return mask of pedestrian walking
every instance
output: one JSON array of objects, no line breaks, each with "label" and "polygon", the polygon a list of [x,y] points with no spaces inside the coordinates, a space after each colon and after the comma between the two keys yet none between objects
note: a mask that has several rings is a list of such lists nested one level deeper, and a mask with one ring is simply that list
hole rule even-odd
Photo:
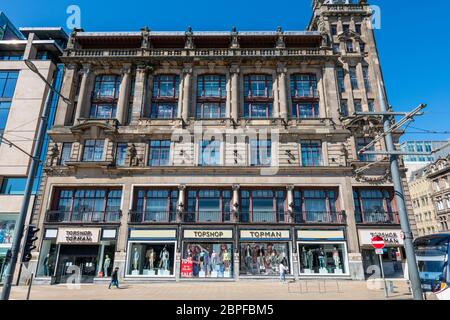
[{"label": "pedestrian walking", "polygon": [[119,289],[118,273],[119,269],[117,266],[112,273],[111,276],[111,281],[109,285],[109,289],[111,289],[111,286],[115,286]]},{"label": "pedestrian walking", "polygon": [[285,275],[288,270],[289,269],[285,266],[284,266],[283,262],[280,262],[279,266],[280,282],[281,283],[285,282]]}]

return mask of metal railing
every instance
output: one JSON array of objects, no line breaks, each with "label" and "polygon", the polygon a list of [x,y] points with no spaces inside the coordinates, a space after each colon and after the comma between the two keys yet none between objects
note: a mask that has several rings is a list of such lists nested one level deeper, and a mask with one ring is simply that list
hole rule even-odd
[{"label": "metal railing", "polygon": [[51,210],[47,212],[45,221],[48,223],[119,223],[121,216],[121,211],[95,211],[89,212],[67,211],[55,211]]},{"label": "metal railing", "polygon": [[400,224],[398,212],[366,212],[362,213],[360,212],[356,212],[355,214],[356,222],[358,223],[365,224],[363,223],[370,224]]},{"label": "metal railing", "polygon": [[346,223],[345,215],[344,212],[336,212],[316,211],[302,211],[304,212],[299,212],[295,214],[295,219],[296,223]]},{"label": "metal railing", "polygon": [[129,222],[132,223],[157,223],[175,221],[176,219],[176,212],[160,211],[130,211],[129,216]]}]

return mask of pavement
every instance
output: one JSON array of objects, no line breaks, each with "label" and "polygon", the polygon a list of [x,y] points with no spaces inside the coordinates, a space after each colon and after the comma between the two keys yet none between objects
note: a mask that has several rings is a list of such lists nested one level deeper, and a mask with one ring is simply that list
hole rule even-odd
[{"label": "pavement", "polygon": [[[114,288],[109,290],[107,285],[102,284],[60,285],[34,285],[31,290],[30,300],[386,300],[382,286],[362,281],[310,280],[302,280],[295,282],[280,283],[276,281],[212,282],[187,281],[183,282],[158,282],[143,284],[124,283],[120,289]],[[394,281],[394,291],[387,300],[412,300],[407,283],[403,281]],[[28,287],[24,286],[17,286],[12,288],[11,299],[16,300],[22,300],[26,299]]]}]

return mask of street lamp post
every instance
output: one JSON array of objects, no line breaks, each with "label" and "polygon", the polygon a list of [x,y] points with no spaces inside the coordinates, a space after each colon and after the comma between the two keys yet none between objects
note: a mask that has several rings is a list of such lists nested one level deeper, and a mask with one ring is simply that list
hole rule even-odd
[{"label": "street lamp post", "polygon": [[40,160],[42,148],[46,132],[50,108],[49,106],[50,92],[56,94],[67,103],[70,103],[70,100],[62,96],[44,77],[39,71],[32,61],[25,59],[25,63],[29,69],[38,75],[45,83],[50,90],[48,93],[42,114],[39,121],[39,127],[36,142],[31,159],[31,163],[27,178],[24,195],[13,239],[11,251],[11,258],[6,269],[3,288],[1,296],[1,300],[8,300],[9,298],[14,274],[20,250],[20,244],[24,233],[25,221],[29,207],[29,204],[36,175]]}]

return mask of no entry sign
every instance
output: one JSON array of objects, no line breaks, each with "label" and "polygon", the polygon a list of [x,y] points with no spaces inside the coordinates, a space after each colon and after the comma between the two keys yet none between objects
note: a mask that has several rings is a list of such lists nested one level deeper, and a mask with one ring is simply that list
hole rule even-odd
[{"label": "no entry sign", "polygon": [[379,236],[374,236],[371,240],[372,246],[376,249],[383,249],[385,246],[385,242],[383,238]]}]

